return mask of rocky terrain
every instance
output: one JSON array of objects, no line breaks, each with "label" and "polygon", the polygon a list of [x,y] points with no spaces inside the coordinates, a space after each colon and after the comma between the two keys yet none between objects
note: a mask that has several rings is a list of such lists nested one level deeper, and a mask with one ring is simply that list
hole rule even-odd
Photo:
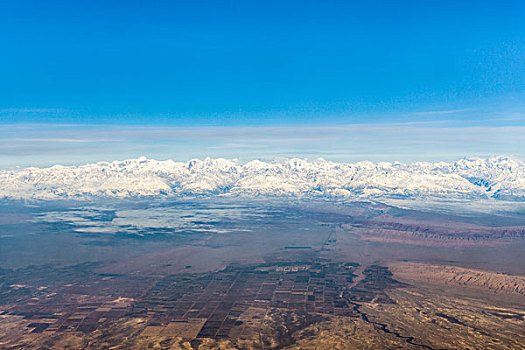
[{"label": "rocky terrain", "polygon": [[417,222],[401,218],[390,217],[386,214],[381,216],[369,219],[343,224],[342,228],[346,231],[359,235],[363,240],[379,242],[393,242],[424,245],[473,245],[503,243],[508,243],[517,239],[522,240],[525,236],[525,227],[521,226],[511,226],[489,227],[482,225],[467,224],[463,222],[451,221],[452,226],[446,223],[430,222]]},{"label": "rocky terrain", "polygon": [[495,293],[520,295],[525,297],[525,276],[518,276],[474,269],[470,269],[448,265],[438,265],[422,263],[402,262],[392,264],[391,267],[395,275],[404,279],[411,280],[423,281],[436,284],[441,284],[486,290]]}]

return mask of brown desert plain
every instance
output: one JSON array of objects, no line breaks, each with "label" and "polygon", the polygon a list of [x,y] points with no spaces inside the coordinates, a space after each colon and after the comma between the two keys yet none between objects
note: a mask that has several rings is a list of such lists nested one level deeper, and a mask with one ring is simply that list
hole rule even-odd
[{"label": "brown desert plain", "polygon": [[0,208],[0,349],[525,349],[525,217],[521,211],[468,212],[410,209],[380,203],[307,201],[216,199],[218,200],[78,202],[48,204],[3,203]]}]

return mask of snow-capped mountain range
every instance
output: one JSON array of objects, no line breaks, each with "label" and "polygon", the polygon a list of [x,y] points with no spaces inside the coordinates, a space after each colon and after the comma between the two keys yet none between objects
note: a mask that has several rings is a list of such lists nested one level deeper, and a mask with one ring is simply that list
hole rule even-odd
[{"label": "snow-capped mountain range", "polygon": [[383,162],[375,163],[367,161],[352,163],[333,162],[320,159],[313,161],[298,159],[267,162],[257,160],[242,162],[237,160],[219,159],[192,160],[187,162],[178,162],[171,160],[159,161],[142,157],[137,159],[89,164],[78,166],[64,166],[58,165],[47,168],[28,168],[0,171],[0,198],[13,199],[84,199],[96,197],[156,197],[198,195],[211,196],[219,195],[316,197],[368,199],[394,198],[499,199],[525,201],[525,162],[512,158],[499,156],[486,159],[468,158],[453,162],[419,162],[407,164]]}]

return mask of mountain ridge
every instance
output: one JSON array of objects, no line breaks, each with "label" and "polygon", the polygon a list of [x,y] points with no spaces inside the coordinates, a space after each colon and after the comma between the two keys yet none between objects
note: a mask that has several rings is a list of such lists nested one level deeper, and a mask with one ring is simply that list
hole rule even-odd
[{"label": "mountain ridge", "polygon": [[55,165],[47,168],[32,167],[0,171],[0,199],[78,199],[96,197],[124,198],[129,197],[159,197],[188,195],[209,196],[221,195],[314,197],[369,199],[394,198],[498,199],[525,201],[525,162],[511,157],[497,156],[488,158],[469,157],[453,162],[416,162],[412,163],[360,161],[355,163],[335,162],[322,159],[310,160],[295,158],[270,161],[253,160],[244,162],[234,159],[216,158],[194,159],[184,162],[169,160],[161,161],[144,157],[119,161],[91,163],[78,166]]}]

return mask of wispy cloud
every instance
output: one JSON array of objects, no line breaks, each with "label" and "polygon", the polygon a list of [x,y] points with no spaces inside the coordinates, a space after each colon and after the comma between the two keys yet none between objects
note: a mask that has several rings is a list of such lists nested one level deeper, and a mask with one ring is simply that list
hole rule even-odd
[{"label": "wispy cloud", "polygon": [[467,127],[462,124],[447,123],[429,124],[403,123],[395,124],[378,123],[334,126],[305,125],[301,126],[265,127],[234,126],[228,127],[180,127],[100,126],[94,125],[76,126],[27,126],[21,129],[20,125],[4,126],[0,131],[0,167],[25,166],[46,166],[54,164],[79,164],[90,162],[132,158],[143,156],[160,159],[188,160],[192,158],[221,157],[248,160],[256,158],[271,159],[278,157],[320,157],[336,161],[382,160],[389,161],[452,160],[466,156],[485,156],[504,154],[525,158],[525,126],[516,125]]},{"label": "wispy cloud", "polygon": [[525,113],[521,112],[516,112],[518,113],[511,113],[499,115],[497,115],[489,119],[491,121],[512,121],[514,122],[525,121]]},{"label": "wispy cloud", "polygon": [[52,113],[65,112],[65,110],[64,109],[56,108],[0,108],[0,113]]},{"label": "wispy cloud", "polygon": [[80,139],[72,138],[15,138],[7,140],[10,142],[35,143],[84,143],[107,142],[121,142],[125,140],[121,139],[117,139],[95,138]]},{"label": "wispy cloud", "polygon": [[418,112],[414,112],[413,114],[420,115],[442,115],[455,114],[474,111],[476,109],[470,108],[460,108],[462,109],[458,109],[438,110],[422,111]]},{"label": "wispy cloud", "polygon": [[263,145],[249,144],[244,144],[226,143],[228,144],[224,144],[216,146],[211,146],[207,148],[212,149],[234,149],[253,148],[261,148],[265,147]]}]

